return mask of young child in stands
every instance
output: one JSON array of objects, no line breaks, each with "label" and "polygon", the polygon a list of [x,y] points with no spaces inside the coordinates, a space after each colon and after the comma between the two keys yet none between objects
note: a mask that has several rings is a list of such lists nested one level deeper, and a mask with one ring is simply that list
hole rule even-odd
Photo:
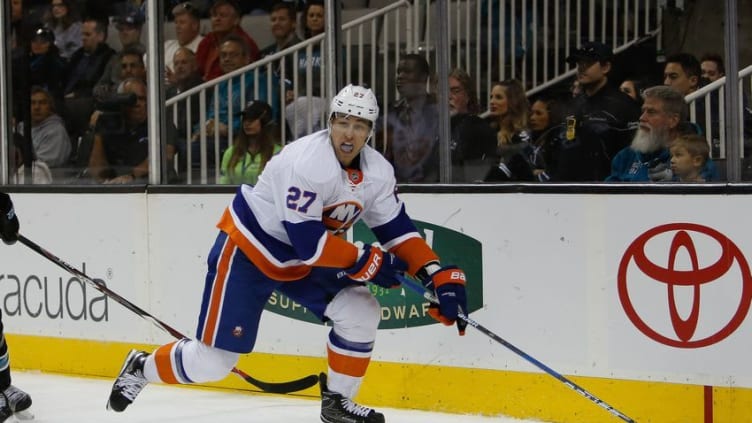
[{"label": "young child in stands", "polygon": [[687,134],[679,137],[672,142],[670,150],[671,158],[671,168],[674,175],[674,179],[681,182],[706,182],[701,173],[704,166],[709,159],[709,147],[705,138],[699,135],[693,134]]}]

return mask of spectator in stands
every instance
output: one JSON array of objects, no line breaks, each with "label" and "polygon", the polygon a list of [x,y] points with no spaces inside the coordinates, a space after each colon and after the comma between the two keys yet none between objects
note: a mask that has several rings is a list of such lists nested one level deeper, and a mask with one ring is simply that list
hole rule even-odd
[{"label": "spectator in stands", "polygon": [[524,89],[519,81],[515,79],[495,82],[492,86],[489,104],[489,110],[492,126],[496,131],[496,150],[497,160],[491,167],[484,178],[487,182],[510,181],[528,181],[533,180],[532,166],[528,160],[531,147],[530,143],[531,139],[528,127],[528,120],[529,106]]},{"label": "spectator in stands", "polygon": [[[214,162],[214,142],[224,141],[239,132],[241,120],[233,116],[243,109],[242,98],[249,99],[254,99],[254,79],[253,75],[246,75],[243,82],[240,75],[233,78],[221,81],[218,85],[219,108],[215,109],[215,101],[210,101],[207,113],[207,120],[203,123],[203,128],[210,139],[210,145],[207,152],[210,164]],[[250,50],[242,37],[236,34],[229,34],[220,46],[219,55],[221,69],[224,75],[246,66],[250,63]],[[267,77],[261,77],[258,88],[259,98],[255,98],[273,104],[273,101],[267,101]],[[192,157],[197,161],[200,157],[200,147],[197,141],[200,135],[201,126],[195,128],[194,141],[192,145],[193,152]],[[231,86],[231,92],[228,97],[228,85]],[[225,150],[221,147],[220,155]],[[271,91],[277,94],[277,89]]]},{"label": "spectator in stands", "polygon": [[[287,105],[285,110],[287,122],[291,123],[292,135],[294,139],[323,128],[323,119],[329,103],[323,98],[322,85],[322,72],[323,60],[320,43],[314,43],[309,55],[307,50],[299,53],[295,71],[293,86],[297,83],[298,91],[293,101]],[[301,15],[301,20],[304,37],[306,40],[324,32],[324,16],[325,12],[323,0],[308,0]]]},{"label": "spectator in stands", "polygon": [[[702,72],[700,62],[696,57],[688,53],[678,53],[667,58],[664,70],[664,84],[674,88],[684,96],[691,94],[699,89],[703,81],[701,77]],[[717,157],[720,153],[721,132],[720,121],[720,99],[716,90],[708,94],[710,98],[710,113],[706,109],[704,98],[694,102],[693,107],[690,111],[690,120],[700,126],[703,134],[711,140],[713,157]]]},{"label": "spectator in stands", "polygon": [[681,182],[705,182],[702,172],[707,163],[710,159],[709,154],[709,147],[706,139],[699,135],[695,134],[687,134],[677,137],[672,143],[670,149],[670,162],[674,180]]},{"label": "spectator in stands", "polygon": [[[643,94],[644,101],[639,122],[639,127],[630,145],[618,153],[612,162],[612,170],[606,181],[617,182],[666,182],[674,179],[671,169],[670,149],[674,140],[687,130],[688,126],[686,120],[686,107],[683,96],[677,91],[667,86],[655,86],[645,90]],[[717,180],[717,171],[711,161],[706,161],[701,173],[705,180]]]},{"label": "spectator in stands", "polygon": [[701,74],[701,78],[705,79],[708,82],[713,82],[720,78],[725,76],[725,69],[723,57],[721,55],[714,53],[707,53],[702,56],[700,60]]},{"label": "spectator in stands", "polygon": [[76,11],[74,1],[70,0],[52,0],[50,4],[51,8],[45,16],[45,22],[47,27],[53,30],[55,38],[55,44],[60,52],[60,56],[66,61],[70,59],[74,52],[81,47],[81,30],[82,24]]},{"label": "spectator in stands", "polygon": [[[198,72],[198,66],[196,60],[195,53],[186,47],[179,47],[175,53],[173,59],[173,77],[175,82],[166,89],[166,97],[168,99],[186,91],[204,82]],[[199,100],[199,95],[192,95],[189,99],[180,101],[173,106],[177,108],[177,118],[175,122],[177,129],[177,136],[176,145],[180,159],[181,171],[183,163],[187,163],[187,159],[186,155],[189,125],[198,121],[200,117]],[[171,108],[168,111],[168,119],[173,118],[173,112]],[[190,103],[190,116],[188,113],[187,104]]]},{"label": "spectator in stands", "polygon": [[69,132],[74,139],[83,134],[88,126],[90,117],[94,109],[93,102],[93,88],[104,72],[105,67],[115,53],[105,42],[107,35],[107,24],[101,21],[87,18],[82,22],[82,47],[74,53],[66,67],[64,74],[65,87],[64,94],[67,115],[66,119],[69,126]]},{"label": "spectator in stands", "polygon": [[220,64],[220,46],[225,38],[232,34],[240,37],[246,45],[245,49],[249,52],[249,64],[260,57],[258,48],[255,42],[240,26],[241,12],[237,2],[230,0],[216,0],[210,10],[212,31],[204,37],[200,43],[196,52],[199,71],[205,81],[210,81],[224,73]]},{"label": "spectator in stands", "polygon": [[[143,56],[146,50],[145,46],[141,42],[141,33],[144,21],[144,16],[137,10],[133,10],[115,19],[116,27],[121,45],[121,50],[117,54],[112,56],[94,90],[94,96],[102,101],[114,92],[114,90],[126,77],[121,74],[123,70],[121,61],[122,53],[127,52],[129,56],[135,52]],[[140,61],[143,66],[143,58]]]},{"label": "spectator in stands", "polygon": [[120,66],[120,70],[117,76],[117,82],[110,79],[116,75],[108,77],[104,74],[93,90],[98,100],[105,100],[115,93],[117,86],[124,80],[128,78],[138,78],[146,81],[146,67],[144,63],[144,55],[136,45],[132,45],[124,48],[121,52],[116,55],[117,60],[113,61]]},{"label": "spectator in stands", "polygon": [[533,176],[539,181],[547,182],[555,178],[558,166],[558,157],[564,134],[564,110],[562,102],[554,97],[545,95],[536,99],[531,105],[529,119],[529,125],[531,133],[531,149],[528,160],[532,167]]},{"label": "spectator in stands", "polygon": [[[113,184],[144,183],[149,175],[149,144],[147,123],[148,115],[146,100],[146,84],[142,79],[130,78],[123,81],[118,89],[118,94],[133,94],[136,98],[135,104],[125,107],[122,114],[124,125],[122,129],[107,128],[100,123],[95,133],[88,163],[88,174],[98,182]],[[164,145],[168,164],[172,162],[176,150],[174,145],[175,127],[168,122],[167,127],[167,139]]]},{"label": "spectator in stands", "polygon": [[571,98],[575,98],[583,94],[583,90],[578,80],[574,80],[571,85],[570,88]]},{"label": "spectator in stands", "polygon": [[696,57],[688,53],[678,53],[668,57],[664,69],[664,84],[673,88],[684,96],[686,96],[697,90],[700,86],[702,72],[700,64]]},{"label": "spectator in stands", "polygon": [[65,168],[69,163],[72,145],[67,133],[63,119],[55,113],[55,104],[54,99],[50,92],[38,85],[31,88],[31,138],[36,159],[43,162],[55,173],[54,169]]},{"label": "spectator in stands", "polygon": [[[272,7],[270,15],[271,32],[275,39],[275,42],[261,50],[261,57],[273,54],[288,48],[301,41],[296,32],[296,20],[297,14],[294,5],[291,3],[279,0]],[[292,75],[285,75],[289,77]]]},{"label": "spectator in stands", "polygon": [[39,17],[34,14],[21,0],[10,0],[11,10],[10,23],[11,37],[11,65],[13,70],[11,83],[13,99],[13,106],[12,115],[20,121],[30,122],[29,114],[29,97],[30,81],[28,72],[29,64],[29,54],[30,44],[36,30],[41,26]]},{"label": "spectator in stands", "polygon": [[473,182],[482,180],[488,167],[488,161],[495,156],[496,140],[495,131],[482,119],[478,115],[480,104],[470,75],[462,69],[456,68],[449,73],[449,105],[451,136],[450,147],[453,167],[452,172],[452,182]]},{"label": "spectator in stands", "polygon": [[273,119],[273,113],[270,105],[262,101],[252,101],[242,113],[242,128],[235,137],[234,143],[225,152],[222,158],[220,184],[246,184],[255,185],[261,172],[272,156],[280,151],[281,147],[277,127]]},{"label": "spectator in stands", "polygon": [[649,86],[648,85],[647,81],[637,77],[628,77],[620,85],[619,89],[626,94],[635,101],[636,101],[641,108],[642,105],[642,91]]},{"label": "spectator in stands", "polygon": [[635,182],[652,182],[670,181],[672,176],[670,172],[670,156],[669,149],[671,140],[678,136],[680,131],[680,125],[686,118],[686,109],[683,97],[679,92],[668,87],[657,86],[649,88],[644,91],[644,101],[639,122],[639,127],[632,141],[631,145],[620,151],[612,161],[612,169],[607,181]]},{"label": "spectator in stands", "polygon": [[430,76],[430,67],[424,56],[417,54],[405,54],[398,63],[396,74],[396,86],[401,98],[393,105],[386,116],[382,117],[383,121],[377,125],[378,131],[376,138],[376,143],[386,142],[385,146],[378,149],[385,152],[385,157],[393,164],[397,181],[412,183],[431,183],[439,181],[438,129],[438,107],[436,97],[427,92],[427,83]]},{"label": "spectator in stands", "polygon": [[200,19],[199,10],[190,2],[184,2],[173,7],[172,14],[174,18],[174,22],[176,39],[170,39],[165,41],[164,46],[166,81],[169,86],[176,82],[174,72],[174,65],[173,61],[175,54],[179,48],[184,47],[195,53],[203,37],[200,33]]},{"label": "spectator in stands", "polygon": [[599,42],[586,42],[566,59],[568,63],[577,65],[577,77],[584,94],[574,99],[572,105],[573,115],[568,120],[567,136],[559,155],[557,178],[564,181],[602,181],[610,174],[611,162],[615,155],[629,144],[634,123],[639,119],[639,106],[625,94],[609,83],[609,75],[612,71],[613,55],[611,48]]},{"label": "spectator in stands", "polygon": [[11,46],[12,50],[24,51],[28,48],[30,40],[33,35],[34,30],[39,26],[39,22],[36,17],[25,9],[22,0],[11,0]]},{"label": "spectator in stands", "polygon": [[[296,17],[297,15],[294,4],[280,0],[273,4],[270,15],[271,31],[275,38],[275,42],[261,50],[261,57],[271,55],[290,47],[301,41],[296,32]],[[293,54],[284,58],[284,76],[281,68],[282,60],[275,68],[275,72],[279,78],[284,78],[288,83],[288,89],[285,98],[285,104],[289,104],[294,98],[294,93],[292,90],[292,86],[289,81],[293,78],[293,70],[295,66]]]},{"label": "spectator in stands", "polygon": [[63,98],[63,75],[64,63],[58,52],[57,48],[54,42],[54,35],[52,31],[45,27],[39,27],[31,40],[29,59],[29,80],[31,86],[40,86],[47,90],[54,100],[54,105],[56,109],[63,110],[64,105]]},{"label": "spectator in stands", "polygon": [[303,31],[304,40],[324,32],[325,28],[325,15],[324,0],[307,0],[300,18],[301,20],[301,27]]}]

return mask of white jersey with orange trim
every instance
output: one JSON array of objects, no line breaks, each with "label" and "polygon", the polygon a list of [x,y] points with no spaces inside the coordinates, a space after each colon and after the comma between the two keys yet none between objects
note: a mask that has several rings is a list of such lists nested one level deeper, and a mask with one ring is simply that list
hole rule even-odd
[{"label": "white jersey with orange trim", "polygon": [[[218,226],[232,238],[255,265],[270,278],[283,281],[297,280],[310,273],[310,266],[320,266],[346,268],[352,266],[357,259],[357,248],[340,236],[361,218],[370,227],[385,249],[398,249],[404,245],[418,245],[417,264],[411,267],[421,266],[436,257],[423,241],[404,209],[403,203],[396,194],[396,182],[391,164],[380,154],[368,145],[360,151],[357,168],[343,169],[335,155],[327,130],[322,130],[300,139],[286,146],[268,162],[256,186],[242,185]],[[402,258],[409,262],[417,255],[413,253]]]}]

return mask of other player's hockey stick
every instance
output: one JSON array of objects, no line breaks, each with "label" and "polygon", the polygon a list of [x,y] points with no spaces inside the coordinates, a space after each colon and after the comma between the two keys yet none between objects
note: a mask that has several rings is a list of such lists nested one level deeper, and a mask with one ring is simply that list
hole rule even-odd
[{"label": "other player's hockey stick", "polygon": [[[555,378],[583,396],[606,410],[613,415],[627,422],[636,423],[633,419],[627,416],[612,406],[600,399],[577,384],[521,350],[517,347],[475,321],[460,311],[457,317],[493,340],[503,345],[524,359]],[[422,296],[431,303],[436,304],[440,304],[435,295],[418,283],[410,279],[403,276],[397,276],[401,283]]]},{"label": "other player's hockey stick", "polygon": [[[178,339],[187,338],[183,334],[151,314],[132,303],[109,288],[102,282],[93,279],[22,235],[19,235],[19,241],[26,246],[68,272],[76,276],[100,292],[111,298],[126,308]],[[231,371],[250,384],[255,386],[265,392],[282,394],[304,390],[318,383],[318,375],[310,375],[303,378],[287,382],[267,382],[261,381],[234,367]]]}]

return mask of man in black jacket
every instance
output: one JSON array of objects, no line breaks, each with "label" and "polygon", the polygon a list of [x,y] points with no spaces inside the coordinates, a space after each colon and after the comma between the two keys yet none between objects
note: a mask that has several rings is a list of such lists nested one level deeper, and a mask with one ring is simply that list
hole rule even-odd
[{"label": "man in black jacket", "polygon": [[610,173],[611,160],[618,152],[629,144],[640,114],[639,106],[625,94],[608,82],[608,75],[612,71],[613,53],[610,47],[598,42],[587,42],[566,59],[568,63],[577,65],[577,80],[584,93],[573,100],[573,115],[567,117],[567,137],[561,148],[557,173],[558,179],[564,181],[603,181]]},{"label": "man in black jacket", "polygon": [[[10,365],[8,348],[4,333],[2,321],[0,318],[0,423],[4,422],[14,414],[23,412],[31,406],[32,401],[29,395],[11,384]],[[18,235],[19,223],[14,211],[13,205],[10,198],[7,194],[0,192],[0,237],[4,243],[9,245],[15,243],[18,239]]]},{"label": "man in black jacket", "polygon": [[65,70],[63,91],[67,114],[66,119],[69,124],[69,133],[75,138],[84,133],[89,124],[90,117],[94,110],[93,100],[93,88],[101,77],[108,63],[116,52],[106,43],[107,33],[107,23],[99,20],[90,18],[83,21],[82,26],[82,47],[73,54]]}]

